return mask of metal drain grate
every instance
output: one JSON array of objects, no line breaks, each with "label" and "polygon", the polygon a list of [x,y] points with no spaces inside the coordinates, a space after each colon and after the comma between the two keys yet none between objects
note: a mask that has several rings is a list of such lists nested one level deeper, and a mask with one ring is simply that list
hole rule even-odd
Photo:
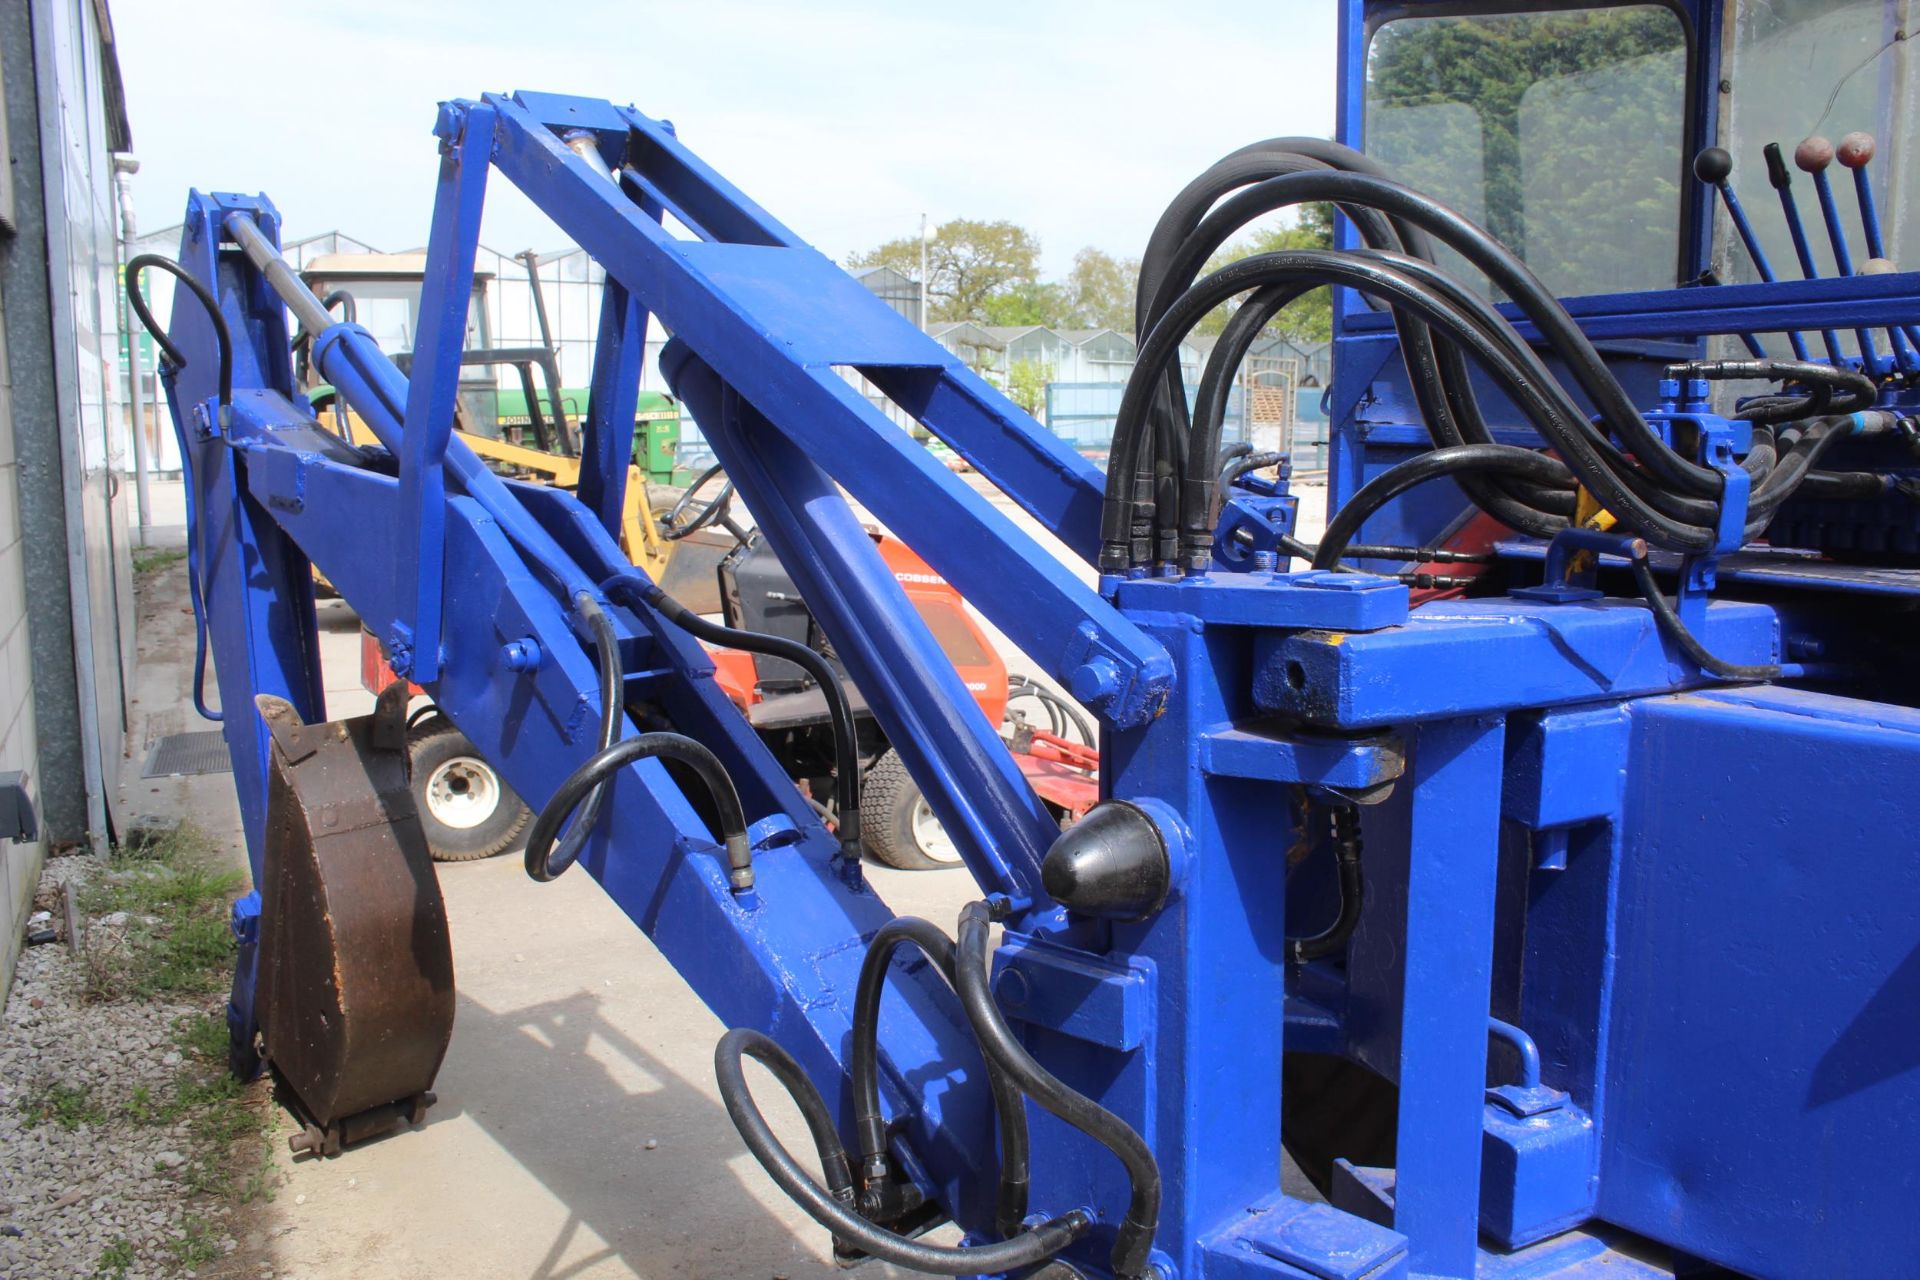
[{"label": "metal drain grate", "polygon": [[158,740],[151,748],[143,770],[143,777],[156,777],[226,773],[231,771],[230,759],[221,729],[172,734]]}]

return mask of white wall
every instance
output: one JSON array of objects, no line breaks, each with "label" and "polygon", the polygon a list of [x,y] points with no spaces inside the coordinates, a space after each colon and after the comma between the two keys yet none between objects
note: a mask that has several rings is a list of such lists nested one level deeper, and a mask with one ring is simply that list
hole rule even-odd
[{"label": "white wall", "polygon": [[[18,508],[19,468],[15,457],[12,398],[4,326],[0,326],[0,772],[26,771],[30,776],[30,785],[36,792],[39,773],[25,589],[25,559]],[[20,844],[0,840],[0,927],[6,930],[0,942],[0,993],[7,991],[44,852],[44,843]]]}]

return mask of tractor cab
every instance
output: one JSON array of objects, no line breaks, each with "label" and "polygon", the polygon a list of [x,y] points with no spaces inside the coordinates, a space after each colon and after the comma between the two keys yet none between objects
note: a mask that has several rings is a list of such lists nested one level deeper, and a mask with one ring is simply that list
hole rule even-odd
[{"label": "tractor cab", "polygon": [[[1885,329],[1807,326],[1809,315],[1920,294],[1920,219],[1912,216],[1920,169],[1905,158],[1915,116],[1915,69],[1896,0],[1668,0],[1659,3],[1583,4],[1383,0],[1343,7],[1338,138],[1383,165],[1395,179],[1468,217],[1511,250],[1586,330],[1612,373],[1638,404],[1658,404],[1664,372],[1678,361],[1768,357],[1871,364],[1905,375],[1920,367],[1912,334]],[[1329,503],[1336,507],[1372,476],[1430,446],[1387,313],[1344,290],[1337,303]],[[1806,498],[1790,503],[1772,534],[1829,554],[1920,549],[1920,531],[1909,511],[1867,503],[1850,516]],[[1393,504],[1369,527],[1369,542],[1427,545],[1465,528],[1458,496],[1428,488]],[[1497,439],[1537,440],[1521,413],[1483,377],[1474,381]],[[1514,300],[1442,244],[1436,261],[1515,317]],[[1724,414],[1761,387],[1732,380],[1714,383],[1710,407]],[[1361,243],[1353,225],[1342,221],[1342,246]]]}]

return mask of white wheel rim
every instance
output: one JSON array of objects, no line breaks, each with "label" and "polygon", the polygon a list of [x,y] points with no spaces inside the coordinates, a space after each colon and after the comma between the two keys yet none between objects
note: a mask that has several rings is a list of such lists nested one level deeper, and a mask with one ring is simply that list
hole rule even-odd
[{"label": "white wheel rim", "polygon": [[931,860],[945,864],[958,864],[961,860],[958,850],[931,809],[924,796],[917,796],[909,821],[910,830],[916,847],[921,854]]},{"label": "white wheel rim", "polygon": [[431,817],[442,825],[456,830],[467,830],[479,826],[493,816],[501,802],[501,788],[496,775],[486,763],[474,757],[462,756],[447,760],[432,771],[426,786],[427,806]]}]

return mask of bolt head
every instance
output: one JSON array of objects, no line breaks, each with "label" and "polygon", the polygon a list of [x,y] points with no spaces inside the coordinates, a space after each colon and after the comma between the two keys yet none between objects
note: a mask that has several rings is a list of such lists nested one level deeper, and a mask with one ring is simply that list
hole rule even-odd
[{"label": "bolt head", "polygon": [[1076,668],[1070,675],[1069,688],[1076,699],[1086,703],[1094,703],[1110,697],[1118,692],[1119,682],[1118,671],[1112,662],[1103,658],[1096,658]]}]

